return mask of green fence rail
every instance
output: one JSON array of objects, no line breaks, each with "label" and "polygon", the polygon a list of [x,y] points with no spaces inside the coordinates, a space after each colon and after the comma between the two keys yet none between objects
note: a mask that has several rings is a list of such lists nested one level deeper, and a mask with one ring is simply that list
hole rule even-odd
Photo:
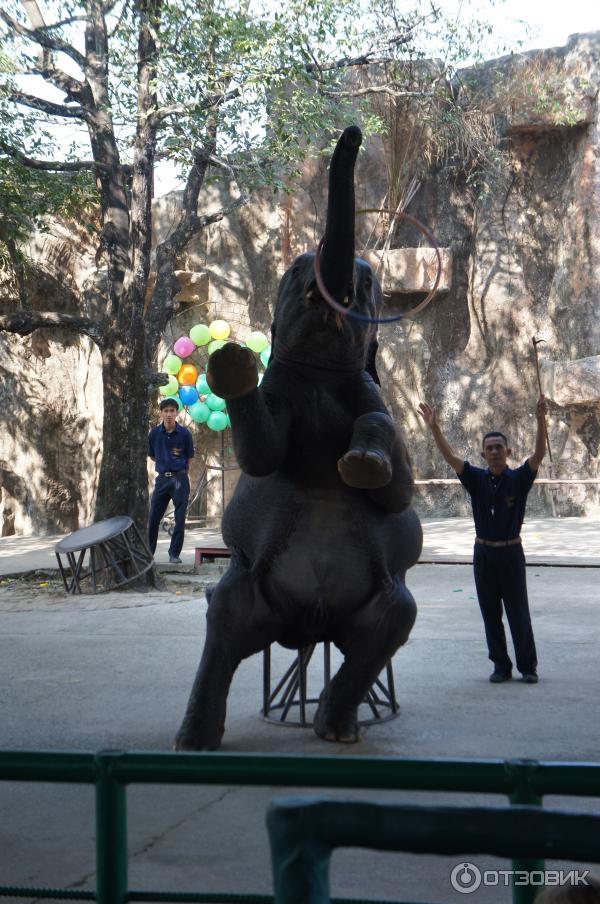
[{"label": "green fence rail", "polygon": [[[96,789],[96,891],[0,886],[0,897],[35,897],[48,900],[91,900],[103,904],[122,904],[131,901],[201,904],[272,904],[274,898],[268,895],[208,893],[167,893],[128,889],[126,787],[131,784],[236,785],[269,787],[458,792],[506,795],[510,804],[542,805],[544,795],[600,797],[600,764],[539,762],[534,760],[490,760],[410,759],[383,757],[306,756],[209,753],[187,754],[104,751],[95,754],[9,751],[0,753],[0,781],[94,784]],[[530,904],[535,889],[530,886],[513,887],[513,904]],[[513,870],[543,870],[543,860],[513,860]],[[334,904],[380,904],[384,902],[338,899]]]}]

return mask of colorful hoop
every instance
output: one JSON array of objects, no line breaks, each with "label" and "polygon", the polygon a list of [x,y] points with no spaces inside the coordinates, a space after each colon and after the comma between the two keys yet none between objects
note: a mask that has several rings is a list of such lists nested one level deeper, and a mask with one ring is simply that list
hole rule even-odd
[{"label": "colorful hoop", "polygon": [[334,309],[345,316],[366,322],[380,324],[395,322],[402,319],[411,318],[422,311],[430,302],[436,293],[441,277],[442,264],[440,251],[434,236],[419,220],[409,214],[388,209],[369,208],[358,211],[356,215],[370,213],[386,213],[397,218],[401,218],[409,222],[417,228],[428,240],[435,252],[437,260],[437,272],[433,287],[425,299],[409,312],[382,318],[373,318],[345,307],[333,299],[325,286],[321,272],[320,257],[324,242],[324,236],[320,241],[317,247],[314,265],[316,282],[319,290],[325,301]]}]

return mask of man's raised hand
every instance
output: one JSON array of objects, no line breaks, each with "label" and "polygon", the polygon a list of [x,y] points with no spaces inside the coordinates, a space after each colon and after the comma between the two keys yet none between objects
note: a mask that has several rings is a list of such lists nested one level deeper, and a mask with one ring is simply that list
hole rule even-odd
[{"label": "man's raised hand", "polygon": [[436,409],[425,402],[421,402],[419,405],[417,410],[419,414],[423,419],[429,428],[433,427],[437,423],[436,418]]}]

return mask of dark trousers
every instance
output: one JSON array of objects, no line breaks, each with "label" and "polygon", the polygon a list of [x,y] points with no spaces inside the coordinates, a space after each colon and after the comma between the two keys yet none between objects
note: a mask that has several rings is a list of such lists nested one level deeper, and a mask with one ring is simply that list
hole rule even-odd
[{"label": "dark trousers", "polygon": [[157,475],[155,485],[150,504],[148,536],[150,550],[154,554],[156,548],[160,524],[170,500],[173,500],[175,523],[169,550],[169,556],[179,556],[183,547],[186,511],[190,492],[188,472],[184,471],[176,476],[168,477]]},{"label": "dark trousers", "polygon": [[523,674],[536,673],[537,658],[527,596],[525,559],[522,546],[492,547],[476,544],[474,551],[474,575],[479,603],[484,623],[489,656],[497,671],[511,673],[512,663],[508,653],[502,615],[504,606],[514,646],[517,669]]}]

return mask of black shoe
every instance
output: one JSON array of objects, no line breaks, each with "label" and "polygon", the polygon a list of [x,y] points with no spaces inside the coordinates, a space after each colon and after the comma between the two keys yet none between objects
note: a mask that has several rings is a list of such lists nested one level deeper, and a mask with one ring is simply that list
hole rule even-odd
[{"label": "black shoe", "polygon": [[169,555],[169,563],[172,564],[182,564],[182,559],[178,556]]},{"label": "black shoe", "polygon": [[533,673],[524,673],[521,679],[523,683],[530,684],[534,684],[538,683],[538,676],[535,672]]},{"label": "black shoe", "polygon": [[490,676],[489,681],[492,683],[502,683],[511,680],[512,676],[512,672],[506,672],[495,670]]}]

